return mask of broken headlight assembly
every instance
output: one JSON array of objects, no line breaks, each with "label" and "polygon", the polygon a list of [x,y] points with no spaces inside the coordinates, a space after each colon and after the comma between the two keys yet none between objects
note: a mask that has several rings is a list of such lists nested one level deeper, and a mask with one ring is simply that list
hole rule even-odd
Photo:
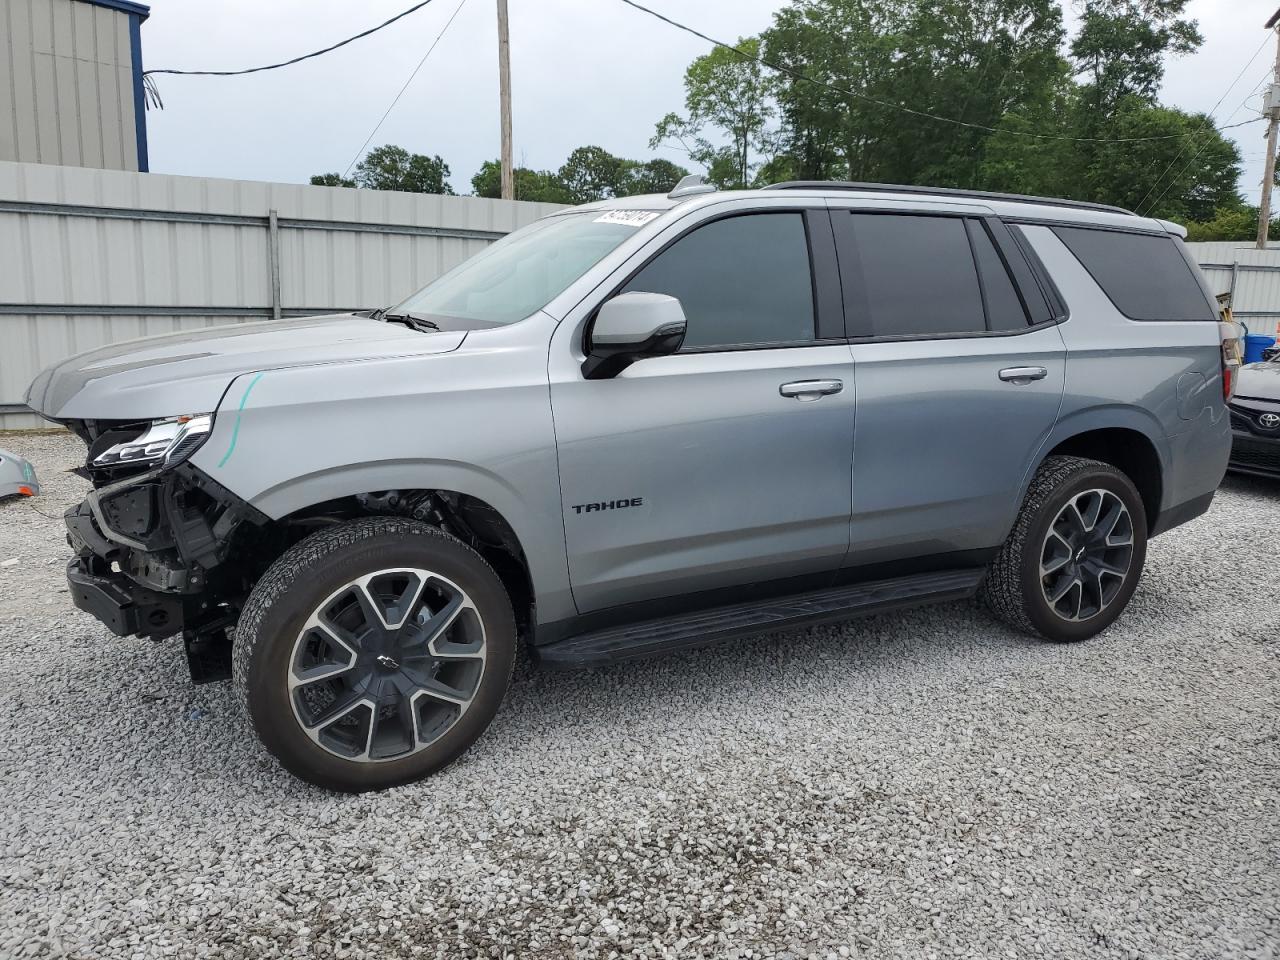
[{"label": "broken headlight assembly", "polygon": [[213,418],[210,413],[153,421],[141,435],[133,439],[115,444],[96,454],[89,465],[94,468],[108,468],[134,466],[161,469],[172,467],[186,460],[204,443],[212,430]]}]

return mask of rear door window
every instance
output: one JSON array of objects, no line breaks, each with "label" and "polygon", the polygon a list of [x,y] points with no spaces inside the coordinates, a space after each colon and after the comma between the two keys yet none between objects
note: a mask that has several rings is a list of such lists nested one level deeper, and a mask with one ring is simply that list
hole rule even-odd
[{"label": "rear door window", "polygon": [[1143,234],[1097,229],[1058,226],[1052,229],[1082,264],[1120,312],[1130,319],[1151,321],[1212,320],[1216,317],[1197,279],[1179,250],[1175,238],[1165,235]]},{"label": "rear door window", "polygon": [[841,272],[851,335],[896,338],[924,336],[938,337],[971,335],[988,330],[976,264],[964,218],[855,212],[849,215],[845,227],[841,253]]}]

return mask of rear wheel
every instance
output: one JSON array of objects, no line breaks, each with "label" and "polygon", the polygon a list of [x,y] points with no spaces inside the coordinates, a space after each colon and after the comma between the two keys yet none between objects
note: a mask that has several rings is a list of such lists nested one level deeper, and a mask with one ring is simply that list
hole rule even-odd
[{"label": "rear wheel", "polygon": [[1074,641],[1089,638],[1109,626],[1125,609],[1140,579],[1145,559],[1147,531],[1144,503],[1127,475],[1108,464],[1076,457],[1049,457],[1034,476],[1014,528],[988,572],[979,594],[993,614],[1016,628],[1055,641]]},{"label": "rear wheel", "polygon": [[456,538],[424,524],[399,518],[377,517],[344,523],[303,540],[274,563],[251,593],[235,631],[234,678],[254,729],[268,750],[293,774],[319,785],[348,792],[377,789],[418,779],[451,762],[476,740],[495,715],[510,679],[515,654],[515,629],[509,600],[496,574],[480,556]]}]

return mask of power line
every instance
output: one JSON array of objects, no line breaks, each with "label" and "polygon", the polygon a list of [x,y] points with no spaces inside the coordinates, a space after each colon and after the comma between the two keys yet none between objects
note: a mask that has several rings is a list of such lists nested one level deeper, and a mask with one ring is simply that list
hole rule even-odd
[{"label": "power line", "polygon": [[1143,142],[1178,139],[1187,134],[1176,134],[1151,137],[1115,138],[1076,137],[1054,134],[1041,134],[997,128],[938,115],[876,98],[867,94],[824,81],[813,79],[794,69],[774,63],[747,52],[736,46],[717,40],[698,30],[676,21],[634,0],[619,1],[682,31],[688,33],[716,46],[733,51],[744,59],[753,61],[769,69],[808,83],[885,108],[923,118],[996,134],[1004,134],[1034,139],[1072,142],[1113,143]]},{"label": "power line", "polygon": [[[1214,141],[1207,137],[1198,150],[1168,183],[1164,189],[1151,203],[1148,209],[1153,209],[1162,200],[1177,181],[1199,158]],[[1250,92],[1231,113],[1229,117],[1234,116],[1246,105],[1256,92],[1256,88]],[[1223,127],[1220,129],[1229,129],[1255,122],[1263,118],[1254,118],[1249,120]]]},{"label": "power line", "polygon": [[358,161],[371,141],[417,75],[427,60],[456,18],[467,0],[460,0],[457,6],[399,91],[380,119],[344,171],[341,177],[345,178]]},{"label": "power line", "polygon": [[429,4],[433,0],[423,0],[415,5],[378,25],[325,48],[281,62],[247,69],[218,71],[207,70],[157,69],[144,71],[144,76],[158,74],[211,76],[234,76],[255,73],[284,67],[325,54],[376,32]]},{"label": "power line", "polygon": [[1152,183],[1134,210],[1141,213],[1143,206],[1151,194],[1183,155],[1191,144],[1192,138],[1200,133],[1211,123],[1213,115],[1245,74],[1271,39],[1268,34],[1264,39],[1250,59],[1239,72],[1205,117],[1197,129],[1190,134],[1175,156],[1167,165],[1163,171]]}]

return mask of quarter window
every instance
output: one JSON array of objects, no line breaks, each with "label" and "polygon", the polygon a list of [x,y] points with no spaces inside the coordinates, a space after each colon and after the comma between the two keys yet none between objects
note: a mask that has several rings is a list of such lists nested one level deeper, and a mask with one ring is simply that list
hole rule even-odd
[{"label": "quarter window", "polygon": [[1082,264],[1115,305],[1126,317],[1136,320],[1212,320],[1217,316],[1174,237],[1071,227],[1054,227],[1055,233]]},{"label": "quarter window", "polygon": [[666,294],[680,299],[688,324],[683,349],[801,342],[815,340],[813,284],[804,220],[800,212],[737,215],[698,227],[658,254],[624,287],[624,291],[641,291]]}]

